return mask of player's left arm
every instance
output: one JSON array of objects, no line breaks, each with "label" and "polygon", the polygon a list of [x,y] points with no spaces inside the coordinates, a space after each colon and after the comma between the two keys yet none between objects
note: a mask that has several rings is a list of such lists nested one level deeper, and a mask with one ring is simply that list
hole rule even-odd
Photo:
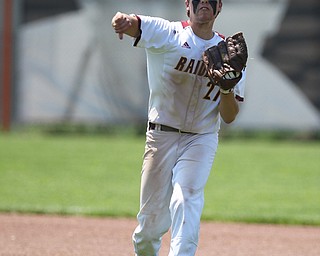
[{"label": "player's left arm", "polygon": [[223,94],[222,90],[220,88],[220,100],[219,107],[220,115],[224,121],[224,122],[229,123],[230,123],[235,120],[236,117],[239,112],[239,103],[243,102],[245,97],[244,96],[246,77],[246,68],[243,72],[242,70],[242,76],[241,80],[237,83],[233,90],[234,91],[227,94]]},{"label": "player's left arm", "polygon": [[239,112],[239,106],[238,102],[235,97],[233,92],[231,92],[227,94],[220,93],[220,100],[219,107],[220,115],[225,123],[230,123],[234,121],[236,117]]}]

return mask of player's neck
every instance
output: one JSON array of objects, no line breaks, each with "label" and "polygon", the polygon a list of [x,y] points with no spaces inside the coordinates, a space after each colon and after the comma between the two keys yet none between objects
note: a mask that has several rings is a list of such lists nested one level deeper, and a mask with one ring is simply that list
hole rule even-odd
[{"label": "player's neck", "polygon": [[209,40],[214,36],[213,29],[213,23],[206,23],[200,24],[202,23],[197,23],[189,21],[189,23],[195,35],[205,40]]}]

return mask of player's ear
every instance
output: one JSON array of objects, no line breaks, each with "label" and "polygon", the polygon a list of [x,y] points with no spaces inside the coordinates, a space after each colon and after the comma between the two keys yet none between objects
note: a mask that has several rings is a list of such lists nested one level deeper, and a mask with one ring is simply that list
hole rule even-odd
[{"label": "player's ear", "polygon": [[216,16],[216,18],[221,11],[222,9],[222,0],[219,0],[218,5],[218,7]]},{"label": "player's ear", "polygon": [[187,16],[190,17],[190,11],[189,0],[185,0],[185,4],[186,8]]}]

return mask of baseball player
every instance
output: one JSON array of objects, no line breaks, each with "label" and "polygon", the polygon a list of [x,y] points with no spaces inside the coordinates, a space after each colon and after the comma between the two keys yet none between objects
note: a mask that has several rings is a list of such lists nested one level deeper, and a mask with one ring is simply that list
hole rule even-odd
[{"label": "baseball player", "polygon": [[221,118],[227,123],[231,123],[236,117],[239,111],[238,102],[244,100],[244,89],[245,71],[241,72],[241,79],[234,87],[226,90],[217,85],[210,82],[203,59],[203,52],[210,47],[215,45],[224,40],[219,34],[213,31],[213,25],[222,8],[222,0],[214,1],[203,0],[197,1],[185,0],[185,6],[189,20],[180,22],[171,22],[161,18],[139,15],[130,15],[120,12],[116,13],[111,22],[115,31],[121,40],[124,33],[134,38],[134,47],[146,48],[148,79],[150,92],[145,150],[141,178],[140,203],[140,210],[137,216],[138,224],[132,236],[134,245],[135,255],[151,256],[158,255],[162,237],[171,227],[171,242],[169,255],[190,256],[195,254],[199,238],[200,220],[204,203],[204,188],[211,170],[218,144],[218,134]]}]

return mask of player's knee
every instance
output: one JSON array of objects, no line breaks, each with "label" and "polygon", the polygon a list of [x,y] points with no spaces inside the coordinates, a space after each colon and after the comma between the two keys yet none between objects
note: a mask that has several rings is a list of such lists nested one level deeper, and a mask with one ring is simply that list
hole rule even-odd
[{"label": "player's knee", "polygon": [[185,187],[181,187],[180,185],[176,185],[174,189],[171,201],[171,206],[175,205],[175,207],[181,207],[188,206],[188,204],[191,208],[192,206],[197,207],[203,203],[203,189],[196,189]]}]

